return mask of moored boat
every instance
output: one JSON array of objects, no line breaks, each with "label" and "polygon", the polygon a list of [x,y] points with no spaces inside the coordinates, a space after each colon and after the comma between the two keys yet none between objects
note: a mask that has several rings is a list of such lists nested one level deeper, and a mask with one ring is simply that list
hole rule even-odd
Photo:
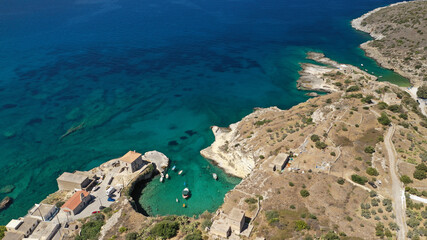
[{"label": "moored boat", "polygon": [[172,168],[172,170],[173,172],[176,168],[175,164]]},{"label": "moored boat", "polygon": [[183,170],[180,170],[178,173],[180,176],[183,172]]},{"label": "moored boat", "polygon": [[165,179],[169,179],[169,175],[167,173],[165,177],[167,178]]},{"label": "moored boat", "polygon": [[189,198],[191,194],[190,190],[188,188],[184,188],[184,190],[182,192],[182,197],[185,199]]},{"label": "moored boat", "polygon": [[214,179],[217,180],[218,178],[217,174],[215,173],[212,174]]}]

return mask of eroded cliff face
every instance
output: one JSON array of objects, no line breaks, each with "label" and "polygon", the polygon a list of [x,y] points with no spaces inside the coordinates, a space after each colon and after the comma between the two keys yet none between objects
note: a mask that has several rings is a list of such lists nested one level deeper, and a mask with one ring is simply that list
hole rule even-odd
[{"label": "eroded cliff face", "polygon": [[211,160],[228,173],[241,178],[246,177],[254,168],[258,159],[264,155],[265,155],[265,150],[263,147],[264,143],[258,143],[253,140],[257,138],[254,135],[261,133],[246,130],[263,124],[270,121],[269,119],[264,119],[256,120],[261,116],[267,113],[281,112],[281,110],[276,107],[270,107],[272,108],[261,109],[257,108],[254,112],[250,114],[237,123],[232,124],[227,128],[223,128],[215,126],[212,127],[213,134],[215,135],[215,140],[213,144],[207,148],[201,151],[201,155],[207,159]]}]

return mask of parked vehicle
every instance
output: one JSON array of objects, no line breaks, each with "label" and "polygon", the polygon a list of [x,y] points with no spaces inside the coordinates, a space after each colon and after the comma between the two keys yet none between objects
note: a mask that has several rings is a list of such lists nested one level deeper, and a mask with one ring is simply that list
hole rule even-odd
[{"label": "parked vehicle", "polygon": [[369,182],[367,183],[373,187],[373,188],[377,188],[377,187],[374,182]]},{"label": "parked vehicle", "polygon": [[93,211],[92,214],[100,213],[100,211]]},{"label": "parked vehicle", "polygon": [[106,200],[108,201],[113,202],[116,200],[110,197]]},{"label": "parked vehicle", "polygon": [[110,196],[117,190],[113,187],[108,188],[106,191],[106,195],[109,196]]},{"label": "parked vehicle", "polygon": [[94,192],[100,189],[100,186],[95,186],[93,190]]}]

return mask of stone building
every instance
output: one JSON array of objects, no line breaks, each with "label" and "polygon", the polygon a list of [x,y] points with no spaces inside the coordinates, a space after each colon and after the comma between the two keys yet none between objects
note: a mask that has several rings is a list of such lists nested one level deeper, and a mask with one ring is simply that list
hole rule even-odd
[{"label": "stone building", "polygon": [[82,190],[74,193],[61,207],[62,210],[67,213],[71,215],[75,215],[79,213],[88,205],[92,198],[92,196],[87,192]]},{"label": "stone building", "polygon": [[57,181],[59,190],[66,190],[71,191],[77,189],[85,189],[91,182],[91,181],[88,176],[77,173],[74,173],[64,172],[61,176],[57,178]]},{"label": "stone building", "polygon": [[141,156],[143,156],[141,154],[135,151],[129,151],[123,156],[119,159],[120,161],[120,165],[122,169],[122,171],[126,171],[130,173],[132,173],[138,170],[144,166],[145,160],[144,162]]}]

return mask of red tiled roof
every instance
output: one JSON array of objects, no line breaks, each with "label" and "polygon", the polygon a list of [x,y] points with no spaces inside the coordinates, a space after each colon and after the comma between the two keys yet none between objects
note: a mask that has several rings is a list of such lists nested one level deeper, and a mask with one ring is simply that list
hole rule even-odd
[{"label": "red tiled roof", "polygon": [[74,193],[72,197],[67,200],[61,207],[62,209],[67,208],[73,211],[82,201],[81,196],[82,193],[84,197],[86,197],[90,194],[86,191],[82,190]]}]

